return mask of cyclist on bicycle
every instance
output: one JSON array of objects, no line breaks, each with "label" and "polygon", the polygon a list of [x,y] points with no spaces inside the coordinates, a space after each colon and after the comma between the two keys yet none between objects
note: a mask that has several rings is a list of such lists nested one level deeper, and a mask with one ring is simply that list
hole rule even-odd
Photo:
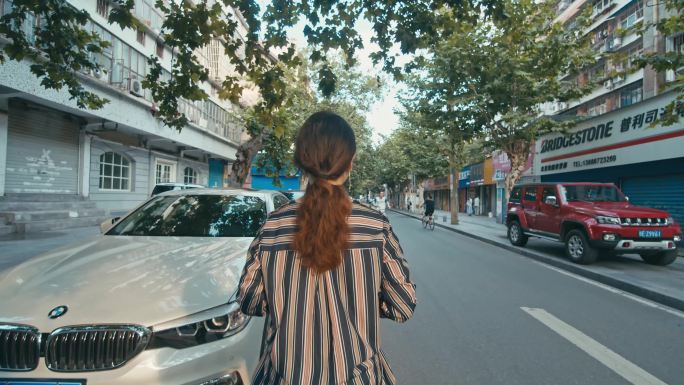
[{"label": "cyclist on bicycle", "polygon": [[431,218],[434,213],[435,207],[434,201],[431,194],[427,194],[427,197],[424,203],[425,212],[424,217]]}]

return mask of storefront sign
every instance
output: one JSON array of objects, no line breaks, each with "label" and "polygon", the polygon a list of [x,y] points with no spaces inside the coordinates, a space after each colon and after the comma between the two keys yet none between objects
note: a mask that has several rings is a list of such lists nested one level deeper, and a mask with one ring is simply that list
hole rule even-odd
[{"label": "storefront sign", "polygon": [[446,190],[450,189],[449,183],[450,179],[449,175],[444,177],[436,178],[430,178],[425,181],[424,186],[425,190],[427,191]]},{"label": "storefront sign", "polygon": [[657,124],[666,106],[676,97],[670,93],[642,102],[581,123],[567,135],[552,134],[546,136],[539,141],[537,148],[539,158],[534,167],[542,174],[551,174],[637,163],[680,157],[684,156],[684,120],[665,128]]},{"label": "storefront sign", "polygon": [[459,188],[468,188],[470,183],[470,166],[466,166],[462,168],[461,172],[459,172]]},{"label": "storefront sign", "polygon": [[[504,180],[511,169],[511,163],[506,153],[500,150],[495,150],[492,155],[493,177],[493,181],[500,181]],[[524,168],[523,175],[530,175],[532,171],[533,167],[534,155],[534,143],[530,149],[530,153],[527,161]]]},{"label": "storefront sign", "polygon": [[479,163],[470,166],[470,185],[472,186],[483,185],[484,183],[484,163]]}]

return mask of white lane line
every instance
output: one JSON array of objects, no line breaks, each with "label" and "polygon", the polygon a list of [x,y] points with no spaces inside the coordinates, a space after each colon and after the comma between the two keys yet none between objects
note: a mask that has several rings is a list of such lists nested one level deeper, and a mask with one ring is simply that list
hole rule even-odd
[{"label": "white lane line", "polygon": [[542,309],[536,308],[521,307],[521,309],[576,346],[634,385],[667,385],[667,384],[590,337]]},{"label": "white lane line", "polygon": [[567,276],[581,281],[622,296],[652,308],[658,309],[680,318],[684,319],[684,313],[678,310],[652,301],[644,298],[607,285],[559,268],[535,260],[527,259],[541,266]]}]

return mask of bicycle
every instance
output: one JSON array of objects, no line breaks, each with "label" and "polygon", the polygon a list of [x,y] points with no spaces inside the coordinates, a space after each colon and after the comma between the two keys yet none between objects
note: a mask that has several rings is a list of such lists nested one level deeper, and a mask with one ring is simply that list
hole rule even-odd
[{"label": "bicycle", "polygon": [[435,214],[427,216],[424,215],[421,220],[422,223],[424,228],[428,228],[429,227],[431,231],[434,231],[435,225],[433,216]]}]

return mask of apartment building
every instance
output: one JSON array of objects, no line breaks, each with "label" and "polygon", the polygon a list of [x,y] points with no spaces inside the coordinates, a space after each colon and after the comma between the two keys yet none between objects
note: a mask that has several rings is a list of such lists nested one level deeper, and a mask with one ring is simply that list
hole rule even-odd
[{"label": "apartment building", "polygon": [[[222,78],[231,70],[217,40],[196,54],[210,71],[210,81],[202,85],[210,98],[200,102],[181,101],[180,111],[186,114],[190,122],[181,132],[164,125],[156,115],[156,106],[149,91],[142,87],[142,81],[148,72],[147,58],[153,55],[159,58],[165,70],[164,78],[170,75],[172,53],[164,44],[161,33],[164,16],[154,5],[155,0],[136,0],[134,14],[144,24],[140,30],[122,29],[107,22],[110,5],[108,0],[69,0],[70,5],[89,12],[90,18],[87,28],[112,44],[109,48],[93,57],[102,67],[101,71],[85,72],[80,75],[84,88],[110,100],[101,110],[79,110],[66,91],[46,90],[29,70],[29,62],[8,61],[0,67],[0,198],[0,212],[12,212],[6,218],[4,227],[0,220],[0,233],[17,231],[16,210],[52,212],[62,208],[70,209],[67,219],[79,219],[81,225],[91,224],[104,214],[125,212],[145,200],[157,183],[170,182],[195,183],[219,188],[224,186],[229,166],[243,137],[242,131],[235,114],[241,107],[219,99],[218,92]],[[246,34],[247,23],[231,9],[226,9],[226,16],[239,20],[241,34]],[[39,18],[29,17],[24,27],[29,35],[41,22]],[[12,0],[0,0],[0,15],[9,12]],[[253,99],[258,96],[252,92],[244,97]],[[30,206],[35,201],[46,201],[38,206]],[[61,212],[55,216],[62,218],[67,213]]]},{"label": "apartment building", "polygon": [[596,82],[597,86],[591,94],[569,103],[552,103],[546,106],[546,113],[561,118],[580,118],[579,124],[568,134],[549,134],[537,140],[534,169],[543,181],[586,181],[611,182],[619,185],[634,203],[668,210],[679,222],[684,222],[684,203],[681,199],[684,187],[684,120],[667,127],[658,123],[664,107],[678,96],[667,86],[676,78],[674,71],[659,73],[650,68],[631,71],[634,59],[643,53],[660,52],[684,52],[684,32],[662,37],[653,27],[640,36],[635,29],[640,23],[652,23],[669,16],[663,2],[643,0],[580,0],[572,2],[560,2],[558,19],[568,24],[586,7],[592,5],[592,25],[585,31],[591,36],[593,48],[600,59],[594,67],[587,69],[575,80],[581,84]]}]

